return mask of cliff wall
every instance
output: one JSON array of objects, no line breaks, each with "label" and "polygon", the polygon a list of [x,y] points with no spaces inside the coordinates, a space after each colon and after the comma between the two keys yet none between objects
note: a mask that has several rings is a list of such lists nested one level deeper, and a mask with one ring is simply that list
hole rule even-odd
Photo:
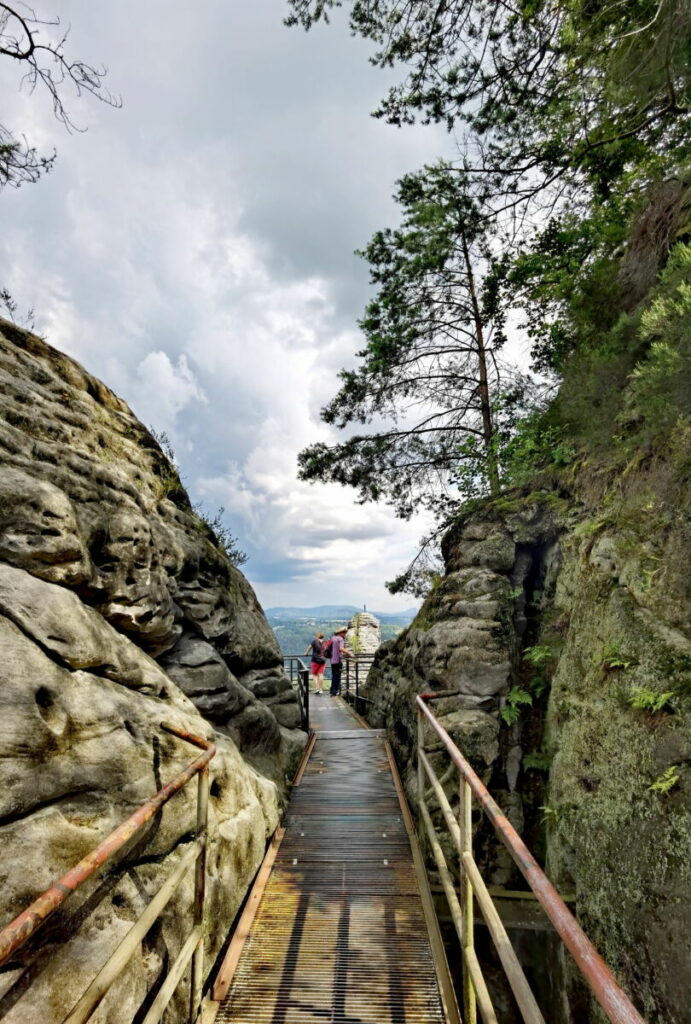
[{"label": "cliff wall", "polygon": [[[690,520],[676,504],[679,494],[661,490],[645,516],[630,515],[664,471],[659,464],[631,483],[631,492],[603,517],[577,500],[549,495],[517,496],[460,521],[444,542],[447,572],[406,634],[380,649],[364,693],[375,702],[368,717],[373,725],[388,728],[411,802],[415,804],[415,736],[414,693],[433,690],[453,694],[434,703],[442,722],[488,785],[512,822],[546,864],[547,873],[563,894],[574,896],[576,916],[652,1024],[689,1024],[691,913],[687,896],[691,882],[691,599],[687,559]],[[603,1020],[565,952],[551,965],[552,985],[560,993],[549,1018],[570,1023]],[[494,885],[526,887],[508,855],[486,828],[478,827],[475,843],[485,878]],[[428,731],[434,768],[442,778],[449,761]],[[456,783],[446,775],[449,795],[455,799]]]},{"label": "cliff wall", "polygon": [[[215,740],[218,748],[211,775],[207,969],[218,952],[279,817],[285,781],[304,743],[296,701],[283,672],[280,651],[249,584],[230,562],[191,505],[175,471],[152,436],[119,398],[74,362],[34,336],[0,320],[0,571],[1,703],[0,833],[3,843],[1,920],[8,921],[196,755],[193,748],[160,730],[162,720]],[[41,947],[24,949],[0,974],[0,1020],[9,1024],[61,1021],[188,846],[195,826],[196,785],[177,795],[112,866],[71,898],[41,934]],[[191,876],[92,1019],[103,1024],[129,1024],[156,991],[191,927]],[[182,1019],[188,991],[184,980],[165,1020]]]},{"label": "cliff wall", "polygon": [[[596,322],[568,362],[559,395],[542,420],[543,455],[536,447],[528,483],[459,517],[442,544],[446,570],[408,631],[378,652],[365,692],[373,701],[371,722],[388,728],[411,800],[415,801],[413,694],[430,689],[450,693],[435,704],[444,725],[472,762],[563,893],[573,896],[579,920],[651,1024],[690,1024],[691,912],[688,896],[691,884],[691,381],[691,251],[687,215],[667,265],[651,291],[623,295],[620,309],[608,310],[609,328],[598,330]],[[549,966],[554,998],[549,1019],[570,1024],[604,1020],[565,954]],[[486,878],[495,885],[523,886],[509,858],[481,827],[475,841]],[[432,758],[440,775],[448,762],[439,750]],[[638,266],[640,251],[632,244],[626,257]]]}]

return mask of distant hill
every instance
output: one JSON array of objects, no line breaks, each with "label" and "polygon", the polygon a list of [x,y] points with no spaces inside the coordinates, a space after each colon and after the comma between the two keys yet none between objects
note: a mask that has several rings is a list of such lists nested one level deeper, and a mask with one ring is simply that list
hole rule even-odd
[{"label": "distant hill", "polygon": [[[352,605],[321,605],[308,608],[300,607],[277,607],[266,609],[265,613],[284,653],[302,654],[315,632],[321,630],[327,635],[340,626],[344,625],[362,609]],[[382,642],[391,639],[411,623],[417,612],[417,608],[412,608],[393,613],[371,612],[380,620],[382,627]]]},{"label": "distant hill", "polygon": [[[342,618],[346,622],[363,609],[359,607],[350,605],[322,605],[311,607],[277,607],[265,609],[265,613],[271,622],[292,621],[297,619],[322,620],[334,621]],[[370,612],[383,622],[394,622],[406,625],[410,623],[417,613],[418,609],[414,607],[397,612],[391,612],[387,613],[369,609]]]}]

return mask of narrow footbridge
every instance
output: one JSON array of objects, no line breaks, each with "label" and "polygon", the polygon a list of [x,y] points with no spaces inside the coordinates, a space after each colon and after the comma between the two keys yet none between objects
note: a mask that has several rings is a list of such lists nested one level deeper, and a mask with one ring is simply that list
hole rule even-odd
[{"label": "narrow footbridge", "polygon": [[[473,855],[473,832],[480,815],[486,815],[528,884],[524,892],[564,944],[611,1024],[646,1024],[546,876],[433,712],[436,694],[418,696],[417,777],[418,826],[444,894],[458,943],[453,956],[458,968],[452,982],[417,837],[385,732],[367,728],[345,699],[309,695],[306,668],[300,664],[297,682],[304,723],[312,728],[284,822],[274,836],[221,963],[210,973],[205,957],[205,899],[209,773],[215,747],[208,741],[165,724],[162,728],[202,750],[193,761],[0,932],[0,969],[13,970],[18,953],[80,885],[97,873],[191,780],[197,778],[197,828],[186,852],[64,1020],[46,1019],[45,1024],[83,1024],[90,1020],[190,871],[194,873],[195,900],[186,941],[136,1020],[138,1024],[159,1024],[179,985],[189,990],[188,1024],[465,1024],[545,1023],[545,1018],[507,934],[496,896],[487,888]],[[495,1008],[475,941],[479,923],[491,937],[505,978],[501,1005],[515,1004],[510,1011]],[[366,700],[355,691],[354,703]]]},{"label": "narrow footbridge", "polygon": [[370,1024],[441,1024],[459,1021],[454,997],[411,822],[384,732],[360,728],[341,702],[326,697],[313,700],[312,723],[318,727],[307,763],[292,796],[286,820],[272,851],[273,866],[265,886],[262,877],[215,986],[214,996],[222,1001],[215,1021],[225,1024]]}]

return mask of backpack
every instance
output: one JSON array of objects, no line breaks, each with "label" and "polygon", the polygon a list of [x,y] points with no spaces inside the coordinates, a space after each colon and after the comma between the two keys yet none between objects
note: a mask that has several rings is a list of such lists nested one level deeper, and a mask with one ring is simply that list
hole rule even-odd
[{"label": "backpack", "polygon": [[331,638],[322,645],[321,655],[326,659],[330,659],[332,653],[333,641]]}]

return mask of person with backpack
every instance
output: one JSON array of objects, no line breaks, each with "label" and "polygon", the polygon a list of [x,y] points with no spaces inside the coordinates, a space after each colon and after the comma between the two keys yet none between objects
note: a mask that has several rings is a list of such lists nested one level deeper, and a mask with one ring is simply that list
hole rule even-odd
[{"label": "person with backpack", "polygon": [[333,636],[326,646],[325,656],[330,657],[332,680],[331,678],[330,696],[333,697],[340,695],[341,683],[341,674],[343,659],[355,656],[345,646],[345,637],[347,633],[347,627],[342,627],[335,631]]},{"label": "person with backpack", "polygon": [[[330,641],[328,645],[324,643],[324,633],[318,632],[308,646],[304,655],[311,654],[310,671],[310,677],[315,695],[321,695],[324,691],[324,673],[326,665],[326,659],[330,653]],[[329,650],[327,654],[323,653],[328,646]]]}]

